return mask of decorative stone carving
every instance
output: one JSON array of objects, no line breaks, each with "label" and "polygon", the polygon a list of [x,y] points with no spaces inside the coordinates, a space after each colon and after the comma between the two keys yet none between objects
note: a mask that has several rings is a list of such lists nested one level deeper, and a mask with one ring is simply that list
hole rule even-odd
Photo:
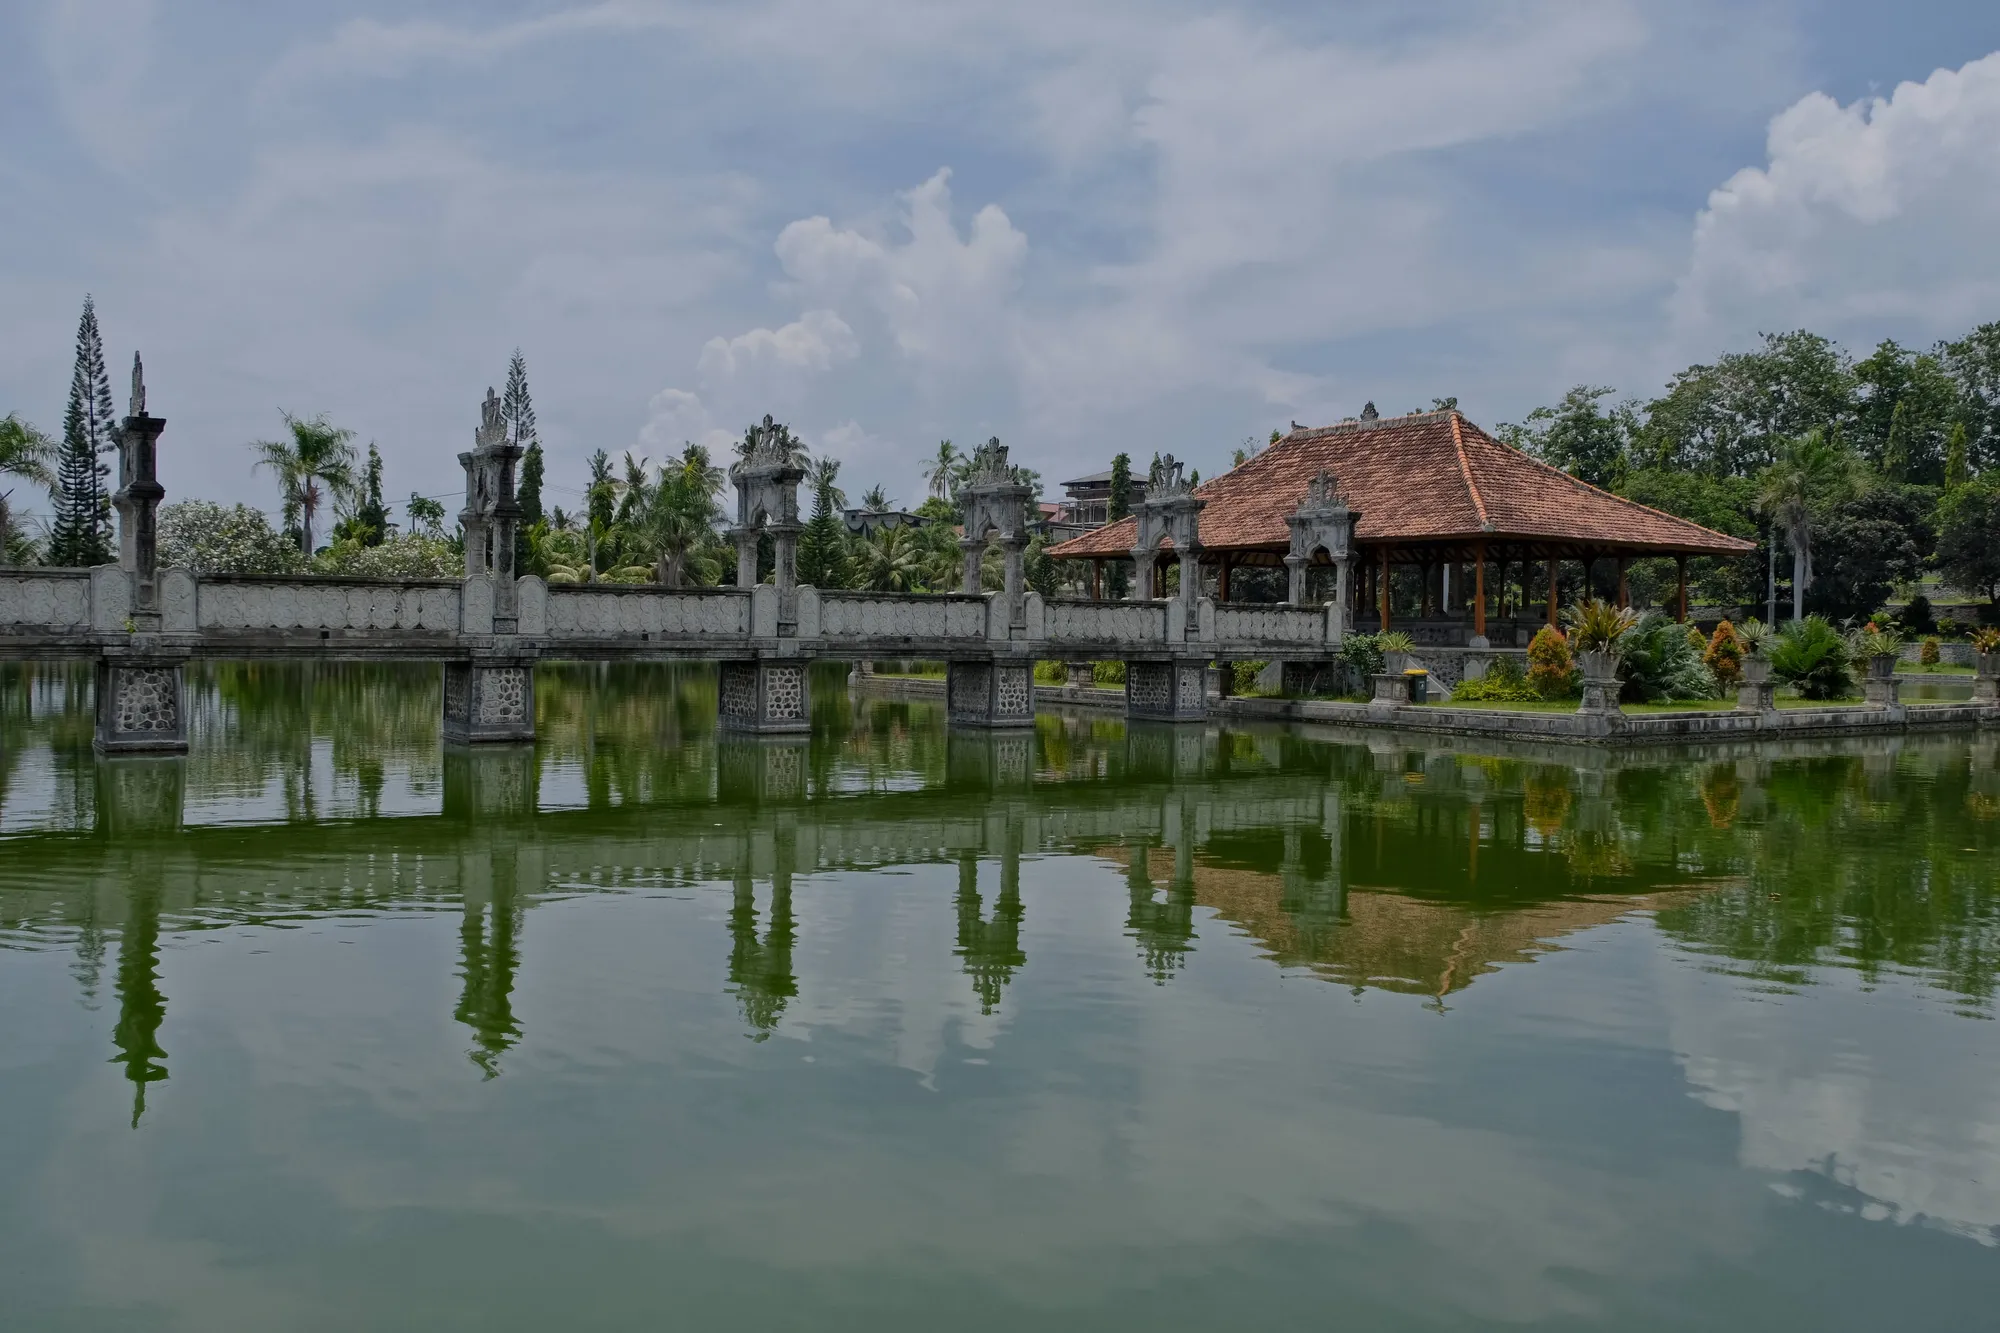
[{"label": "decorative stone carving", "polygon": [[133,590],[134,576],[123,567],[101,566],[89,571],[90,622],[92,630],[101,635],[123,634],[133,627],[126,623],[134,617]]},{"label": "decorative stone carving", "polygon": [[948,664],[947,711],[949,724],[987,728],[1032,727],[1034,720],[1034,686],[1031,661],[954,660]]},{"label": "decorative stone carving", "polygon": [[157,479],[157,442],[166,422],[147,414],[142,362],[135,351],[128,414],[114,433],[119,456],[119,487],[111,499],[119,517],[120,547],[119,567],[126,572],[132,584],[130,616],[137,631],[157,631],[160,627],[156,564],[158,507],[166,492]]},{"label": "decorative stone carving", "polygon": [[520,579],[517,591],[517,632],[525,636],[542,636],[548,633],[548,585],[540,577],[530,575]]},{"label": "decorative stone carving", "polygon": [[1171,641],[1185,639],[1185,628],[1194,624],[1200,593],[1200,515],[1207,502],[1195,495],[1184,474],[1184,465],[1170,454],[1157,458],[1150,469],[1146,495],[1136,511],[1137,533],[1132,552],[1136,575],[1131,596],[1136,602],[1152,599],[1155,566],[1167,542],[1180,570],[1180,582],[1168,622],[1182,629],[1177,635],[1171,628],[1167,637]]},{"label": "decorative stone carving", "polygon": [[466,500],[460,518],[464,539],[467,577],[490,576],[494,623],[488,632],[506,634],[517,633],[518,613],[516,604],[515,543],[521,512],[515,490],[516,467],[525,447],[510,438],[500,400],[489,385],[472,451],[458,455],[466,477]]},{"label": "decorative stone carving", "polygon": [[1206,661],[1199,659],[1175,659],[1167,661],[1130,661],[1126,663],[1127,713],[1130,718],[1170,721],[1200,721],[1206,716]]},{"label": "decorative stone carving", "polygon": [[182,670],[180,662],[99,659],[96,676],[97,694],[95,748],[106,754],[142,752],[182,752],[188,748],[182,693]]},{"label": "decorative stone carving", "polygon": [[729,469],[737,494],[737,522],[730,532],[738,553],[737,587],[746,589],[756,584],[759,534],[767,533],[772,537],[774,553],[773,585],[780,591],[781,620],[791,625],[796,577],[796,547],[802,527],[798,514],[797,487],[806,474],[797,457],[796,443],[789,430],[768,415],[750,431],[750,449]]},{"label": "decorative stone carving", "polygon": [[1003,550],[1003,591],[1006,627],[1025,629],[1025,590],[1024,553],[1029,542],[1028,509],[1034,492],[1009,461],[1008,448],[995,436],[972,453],[970,479],[964,490],[966,518],[961,546],[963,564],[961,592],[968,596],[982,593],[981,565],[988,543],[997,542]]},{"label": "decorative stone carving", "polygon": [[1338,642],[1351,622],[1349,607],[1354,561],[1358,553],[1354,537],[1362,514],[1349,508],[1339,489],[1337,478],[1330,470],[1323,470],[1309,482],[1306,495],[1294,513],[1286,517],[1290,533],[1290,548],[1285,560],[1289,575],[1288,601],[1295,607],[1305,604],[1306,569],[1322,551],[1336,568],[1335,624],[1339,629]]}]

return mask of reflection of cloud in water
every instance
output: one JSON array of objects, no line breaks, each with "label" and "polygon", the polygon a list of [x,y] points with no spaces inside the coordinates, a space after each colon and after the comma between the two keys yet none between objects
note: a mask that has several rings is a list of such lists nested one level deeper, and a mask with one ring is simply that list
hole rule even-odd
[{"label": "reflection of cloud in water", "polygon": [[1863,1218],[1929,1226],[2000,1246],[2000,1061],[1965,1059],[1965,1029],[1951,1019],[1941,1035],[1934,994],[1909,979],[1884,976],[1870,992],[1846,969],[1818,969],[1808,993],[1751,1002],[1746,983],[1691,965],[1684,956],[1661,966],[1661,991],[1674,1048],[1698,1100],[1737,1116],[1740,1126],[1739,1162],[1747,1168],[1783,1175],[1811,1172],[1860,1198],[1828,1199],[1824,1189],[1779,1182],[1779,1193],[1857,1212]]}]

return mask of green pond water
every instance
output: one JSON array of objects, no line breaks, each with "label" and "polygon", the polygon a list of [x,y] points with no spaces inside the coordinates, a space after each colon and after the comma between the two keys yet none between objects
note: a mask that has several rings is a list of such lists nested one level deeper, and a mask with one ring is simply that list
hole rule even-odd
[{"label": "green pond water", "polygon": [[191,671],[194,748],[185,760],[94,760],[87,677],[44,668],[0,677],[0,1329],[14,1330],[699,1329],[1968,1329],[2000,1327],[2000,738],[1991,733],[1680,753],[1478,749],[1336,731],[1136,727],[1103,715],[1045,715],[1031,735],[948,734],[936,707],[846,694],[836,676],[819,680],[810,741],[753,743],[715,735],[713,676],[662,668],[543,670],[536,746],[468,753],[440,749],[436,670],[260,667]]}]

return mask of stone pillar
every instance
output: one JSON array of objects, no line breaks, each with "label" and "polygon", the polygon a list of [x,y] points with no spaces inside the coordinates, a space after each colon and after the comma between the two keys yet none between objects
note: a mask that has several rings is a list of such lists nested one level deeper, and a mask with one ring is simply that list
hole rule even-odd
[{"label": "stone pillar", "polygon": [[1305,602],[1307,557],[1288,553],[1284,560],[1288,573],[1288,604],[1295,607],[1303,606]]},{"label": "stone pillar", "polygon": [[1900,694],[1901,682],[1894,673],[1896,658],[1893,654],[1879,654],[1870,659],[1862,682],[1865,701],[1872,706],[1896,709],[1900,707]]},{"label": "stone pillar", "polygon": [[735,587],[748,588],[757,584],[758,542],[758,532],[755,528],[740,527],[732,530],[731,535],[736,547],[738,561]]},{"label": "stone pillar", "polygon": [[947,711],[949,725],[989,728],[1032,728],[1034,721],[1033,661],[1026,659],[973,659],[948,662]]},{"label": "stone pillar", "polygon": [[755,659],[722,662],[719,667],[719,724],[726,730],[766,734],[810,732],[811,725],[808,668],[804,661]]},{"label": "stone pillar", "polygon": [[[1004,577],[1003,586],[1009,613],[1009,625],[1013,628],[1025,627],[1025,550],[1029,540],[1024,535],[1003,540],[1002,545]],[[1185,587],[1186,579],[1185,573],[1182,580]]]},{"label": "stone pillar", "polygon": [[1352,570],[1353,561],[1350,557],[1336,561],[1336,594],[1335,598],[1336,614],[1334,623],[1337,630],[1336,643],[1340,642],[1353,625],[1352,589],[1353,585]]},{"label": "stone pillar", "polygon": [[1400,706],[1409,702],[1407,679],[1400,673],[1387,671],[1371,675],[1372,693],[1370,707],[1385,708]]},{"label": "stone pillar", "polygon": [[1973,701],[1992,707],[2000,707],[2000,652],[1989,654],[1980,654],[1976,657]]},{"label": "stone pillar", "polygon": [[136,753],[184,753],[188,748],[182,664],[179,660],[120,658],[99,658],[96,670],[96,712],[93,745],[99,753],[109,755]]},{"label": "stone pillar", "polygon": [[798,539],[803,527],[797,525],[785,525],[775,524],[768,527],[774,546],[774,565],[773,582],[782,594],[788,594],[797,587],[796,556]]},{"label": "stone pillar", "polygon": [[1073,690],[1090,688],[1094,687],[1094,663],[1087,661],[1072,661],[1067,664],[1067,685]]},{"label": "stone pillar", "polygon": [[962,554],[962,581],[961,592],[968,596],[978,596],[983,592],[981,564],[986,545],[985,539],[964,538],[959,543]]},{"label": "stone pillar", "polygon": [[1153,595],[1153,581],[1156,556],[1154,552],[1143,548],[1133,548],[1132,555],[1134,566],[1134,580],[1129,600],[1138,601],[1150,600]]},{"label": "stone pillar", "polygon": [[533,741],[535,734],[534,661],[530,660],[476,660],[447,661],[443,667],[443,700],[442,737],[447,744],[460,745]]},{"label": "stone pillar", "polygon": [[157,441],[165,426],[164,420],[147,414],[142,362],[135,351],[129,412],[116,432],[120,485],[111,500],[119,516],[120,568],[132,576],[133,600],[131,619],[138,632],[157,632],[161,626],[157,581],[157,509],[165,493],[157,478]]},{"label": "stone pillar", "polygon": [[1200,721],[1206,717],[1206,659],[1189,658],[1160,661],[1126,661],[1127,716],[1131,718],[1171,721]]}]

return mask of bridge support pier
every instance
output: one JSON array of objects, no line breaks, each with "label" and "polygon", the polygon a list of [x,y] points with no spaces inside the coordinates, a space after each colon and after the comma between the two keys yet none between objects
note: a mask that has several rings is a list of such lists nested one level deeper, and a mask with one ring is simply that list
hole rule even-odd
[{"label": "bridge support pier", "polygon": [[1205,720],[1207,710],[1206,685],[1207,661],[1201,658],[1177,658],[1163,661],[1127,661],[1126,666],[1127,715],[1131,718],[1180,722]]},{"label": "bridge support pier", "polygon": [[533,741],[535,733],[534,662],[494,662],[476,661],[447,661],[443,667],[443,705],[442,736],[447,744],[477,744]]},{"label": "bridge support pier", "polygon": [[188,744],[183,692],[182,662],[131,658],[104,658],[97,661],[94,748],[101,754],[154,753],[186,753]]},{"label": "bridge support pier", "polygon": [[802,733],[811,729],[810,692],[807,663],[797,660],[754,660],[723,661],[719,666],[719,725],[726,730],[763,734]]},{"label": "bridge support pier", "polygon": [[1034,697],[1033,662],[1029,660],[955,660],[948,662],[947,705],[948,725],[988,728],[1032,728],[1034,721]]}]

